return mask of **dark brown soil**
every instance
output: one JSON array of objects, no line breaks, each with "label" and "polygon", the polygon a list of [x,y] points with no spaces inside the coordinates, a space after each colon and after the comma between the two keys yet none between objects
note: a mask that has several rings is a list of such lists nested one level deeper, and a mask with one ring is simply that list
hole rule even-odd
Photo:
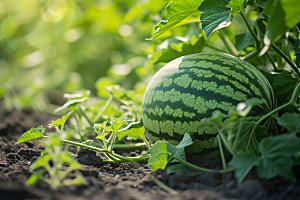
[{"label": "dark brown soil", "polygon": [[[129,200],[153,199],[158,200],[162,199],[179,200],[183,199],[212,200],[226,200],[230,199],[247,200],[300,200],[300,168],[295,169],[297,180],[296,184],[277,177],[270,180],[260,180],[253,169],[242,184],[238,185],[232,173],[222,175],[216,171],[212,173],[192,172],[188,175],[178,170],[175,174],[167,175],[165,171],[161,170],[154,172],[148,169],[146,163],[133,164],[129,163],[117,164],[104,164],[97,160],[96,154],[85,149],[81,149],[78,153],[78,159],[82,164],[83,168],[79,171],[86,180],[88,184],[84,186],[66,186],[53,190],[44,182],[39,183],[34,187],[29,187],[25,185],[25,181],[29,178],[32,173],[27,170],[30,165],[39,155],[43,148],[37,141],[31,141],[18,145],[13,145],[23,132],[40,125],[46,126],[52,120],[60,117],[55,116],[40,114],[30,111],[7,111],[0,106],[0,200],[21,199],[54,199],[65,200],[90,199],[120,199]],[[177,195],[171,194],[161,188],[148,178],[147,173],[150,173],[170,187],[178,191]],[[203,167],[215,169],[220,168],[221,163],[219,159],[212,160],[204,159],[197,163]],[[135,151],[130,154],[135,156],[140,151]]]}]

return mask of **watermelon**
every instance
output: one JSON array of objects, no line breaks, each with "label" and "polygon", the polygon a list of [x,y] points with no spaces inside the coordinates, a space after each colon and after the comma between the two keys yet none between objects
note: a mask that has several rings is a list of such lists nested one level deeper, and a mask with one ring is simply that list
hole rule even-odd
[{"label": "watermelon", "polygon": [[267,79],[253,66],[247,62],[235,57],[225,54],[197,53],[178,58],[168,63],[159,70],[151,79],[145,91],[142,104],[142,117],[145,128],[152,144],[159,140],[163,140],[175,145],[179,144],[183,137],[184,133],[190,133],[193,137],[193,144],[185,149],[187,156],[194,157],[204,157],[213,158],[219,156],[219,149],[212,147],[217,133],[216,128],[211,126],[198,128],[200,119],[209,118],[218,110],[222,113],[224,118],[228,117],[228,111],[235,108],[238,103],[254,97],[262,99],[265,103],[255,107],[250,114],[254,119],[268,113],[276,107],[276,100],[271,86]]}]

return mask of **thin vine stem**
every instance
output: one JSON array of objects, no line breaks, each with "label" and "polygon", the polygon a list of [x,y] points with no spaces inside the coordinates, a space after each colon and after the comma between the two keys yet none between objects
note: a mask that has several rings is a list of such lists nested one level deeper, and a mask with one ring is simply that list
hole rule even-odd
[{"label": "thin vine stem", "polygon": [[248,29],[255,42],[256,46],[256,49],[259,53],[260,49],[260,42],[259,40],[253,31],[246,17],[242,11],[240,12],[239,13]]},{"label": "thin vine stem", "polygon": [[223,50],[207,44],[205,44],[205,47],[207,47],[212,49],[216,51],[222,52],[223,53],[227,53],[227,52]]},{"label": "thin vine stem", "polygon": [[227,167],[226,160],[225,159],[223,149],[222,143],[221,139],[219,135],[217,135],[219,146],[220,153],[222,161],[224,171]]},{"label": "thin vine stem", "polygon": [[[211,172],[216,171],[214,170],[202,168],[187,162],[186,161],[174,156],[174,160],[175,159],[182,163],[188,167],[199,171],[206,172]],[[231,167],[229,168],[228,168],[224,170],[216,170],[217,171],[222,174],[230,172],[235,170],[235,168]]]},{"label": "thin vine stem", "polygon": [[237,56],[238,53],[234,46],[228,38],[226,38],[225,34],[221,31],[223,30],[219,30],[217,33],[219,37],[222,41],[228,51],[231,55]]},{"label": "thin vine stem", "polygon": [[270,47],[274,49],[285,61],[289,64],[298,75],[299,77],[300,75],[300,74],[299,70],[294,62],[289,59],[288,56],[283,53],[275,44],[271,44]]},{"label": "thin vine stem", "polygon": [[104,113],[113,101],[114,99],[114,95],[112,94],[110,94],[109,98],[105,105],[104,106],[101,110],[96,116],[93,120],[94,123],[98,123],[98,122]]}]

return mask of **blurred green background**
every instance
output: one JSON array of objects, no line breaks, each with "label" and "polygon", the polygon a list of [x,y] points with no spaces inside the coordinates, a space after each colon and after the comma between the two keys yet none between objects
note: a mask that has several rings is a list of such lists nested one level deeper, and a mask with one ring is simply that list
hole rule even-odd
[{"label": "blurred green background", "polygon": [[[52,113],[58,107],[64,104],[67,100],[62,97],[66,93],[72,94],[80,92],[85,93],[88,89],[94,99],[89,105],[96,105],[97,108],[86,106],[96,115],[109,97],[109,93],[104,89],[110,85],[119,85],[121,93],[116,95],[121,102],[125,95],[128,101],[114,105],[117,111],[121,105],[126,105],[128,110],[134,104],[140,109],[143,94],[149,80],[163,64],[185,53],[186,54],[200,52],[217,52],[212,48],[205,45],[208,42],[222,51],[227,50],[217,34],[213,34],[207,41],[200,27],[199,19],[200,13],[191,17],[191,22],[187,18],[187,23],[183,23],[154,40],[145,40],[151,38],[155,26],[159,24],[162,12],[171,0],[88,0],[84,1],[70,0],[0,0],[0,98],[7,109],[20,109],[28,107],[38,111]],[[234,45],[236,34],[247,30],[240,17],[236,15],[231,26],[223,30]],[[258,15],[254,12],[251,18],[255,19]],[[122,114],[118,113],[110,113],[116,117]]]},{"label": "blurred green background", "polygon": [[1,0],[0,5],[0,99],[4,99],[4,103],[7,108],[18,108],[30,107],[43,112],[53,112],[54,108],[64,103],[63,94],[90,89],[93,96],[101,95],[104,85],[118,84],[127,89],[143,90],[146,85],[145,79],[154,73],[154,70],[147,70],[143,67],[148,55],[154,50],[153,42],[144,39],[149,38],[154,30],[154,26],[160,19],[160,14],[169,1],[125,0],[89,0],[83,1],[75,0]]}]

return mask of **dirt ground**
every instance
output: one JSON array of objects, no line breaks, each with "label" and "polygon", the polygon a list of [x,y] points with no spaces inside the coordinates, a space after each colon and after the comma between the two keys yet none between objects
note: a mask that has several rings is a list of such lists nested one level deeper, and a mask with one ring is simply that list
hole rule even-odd
[{"label": "dirt ground", "polygon": [[[300,168],[294,169],[298,182],[294,183],[285,180],[280,177],[276,177],[270,180],[263,180],[258,178],[253,169],[242,184],[238,185],[234,177],[233,173],[221,174],[216,171],[212,173],[196,172],[191,172],[187,175],[182,171],[178,171],[174,174],[168,175],[165,171],[161,170],[154,172],[147,168],[146,163],[133,164],[129,163],[115,164],[102,164],[98,162],[95,153],[84,150],[78,152],[78,159],[82,164],[83,168],[79,171],[87,181],[87,185],[81,186],[66,186],[53,190],[44,182],[38,184],[34,187],[29,187],[25,185],[25,181],[30,177],[31,173],[27,169],[35,159],[40,156],[43,147],[36,141],[31,141],[18,145],[14,145],[21,134],[33,127],[44,125],[44,127],[53,120],[60,117],[36,113],[29,110],[21,111],[6,111],[2,106],[0,100],[0,200],[23,199],[31,200],[36,199],[55,199],[59,200],[98,199],[146,200],[150,199],[161,200],[165,199],[170,200],[181,200],[185,199],[206,200],[230,200],[234,199],[241,200],[300,200]],[[171,194],[161,188],[148,178],[147,173],[150,173],[170,187],[178,191],[177,195]],[[222,165],[220,159],[211,160],[205,159],[198,161],[198,166],[214,169],[219,169]],[[140,152],[137,150],[129,154],[137,156]],[[73,178],[75,172],[70,174],[69,178]]]}]

